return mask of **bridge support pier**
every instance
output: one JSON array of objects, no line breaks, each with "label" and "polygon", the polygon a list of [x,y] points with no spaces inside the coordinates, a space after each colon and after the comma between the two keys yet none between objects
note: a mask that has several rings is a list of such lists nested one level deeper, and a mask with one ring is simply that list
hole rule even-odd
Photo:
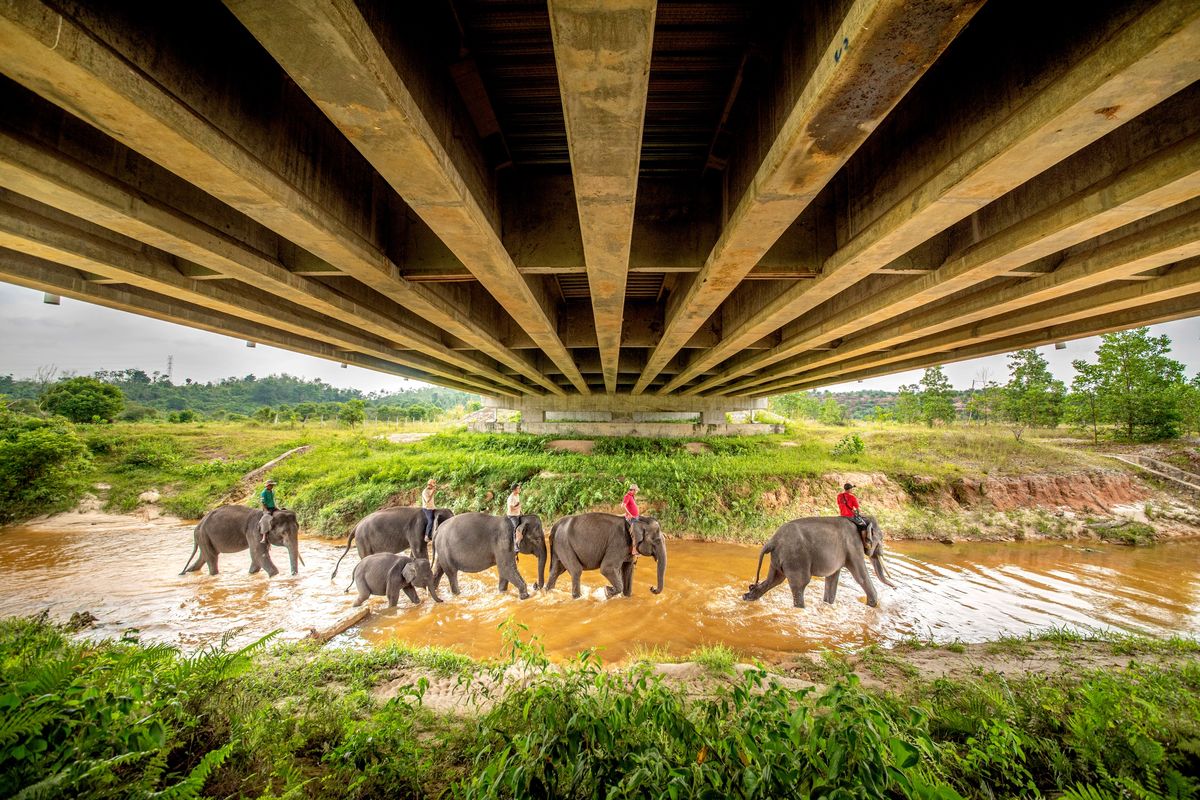
[{"label": "bridge support pier", "polygon": [[484,397],[484,407],[520,412],[520,422],[481,422],[473,425],[471,429],[490,432],[518,432],[570,436],[646,436],[689,437],[724,435],[748,435],[782,432],[782,425],[727,422],[727,412],[760,410],[766,408],[765,398],[718,398],[611,395],[594,394],[587,396],[502,398]]}]

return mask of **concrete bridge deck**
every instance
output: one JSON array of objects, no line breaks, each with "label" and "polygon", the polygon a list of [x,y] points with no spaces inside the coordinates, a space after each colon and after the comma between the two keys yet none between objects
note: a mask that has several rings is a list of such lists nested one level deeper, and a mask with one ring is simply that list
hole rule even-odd
[{"label": "concrete bridge deck", "polygon": [[235,0],[148,4],[61,0],[3,0],[0,14],[0,279],[77,299],[487,395],[530,416],[547,409],[718,411],[752,407],[765,396],[1200,314],[1200,0],[1099,0],[1085,4],[984,0],[839,0],[795,3],[659,0],[430,0]]}]

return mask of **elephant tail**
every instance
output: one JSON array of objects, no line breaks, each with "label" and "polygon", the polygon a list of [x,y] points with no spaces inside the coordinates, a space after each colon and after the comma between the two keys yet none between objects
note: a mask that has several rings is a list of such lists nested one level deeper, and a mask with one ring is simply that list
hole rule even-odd
[{"label": "elephant tail", "polygon": [[196,556],[199,546],[198,537],[194,543],[194,548],[191,554],[188,558],[184,568],[179,574],[182,575],[186,574],[191,566],[192,559]]},{"label": "elephant tail", "polygon": [[760,581],[761,568],[764,557],[769,553],[773,552],[775,544],[774,539],[773,539],[765,544],[761,550],[756,571],[756,575],[754,583],[752,587],[757,585]]},{"label": "elephant tail", "polygon": [[344,552],[339,558],[331,575],[331,580],[336,577],[337,572],[340,566],[342,560],[348,552],[355,539],[356,535],[357,525],[350,533],[348,536],[347,543]]}]

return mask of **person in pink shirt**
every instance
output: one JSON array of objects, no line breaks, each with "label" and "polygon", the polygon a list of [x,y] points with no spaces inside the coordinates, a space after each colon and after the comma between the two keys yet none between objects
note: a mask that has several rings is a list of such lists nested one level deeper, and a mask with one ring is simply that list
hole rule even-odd
[{"label": "person in pink shirt", "polygon": [[[636,498],[639,488],[636,483],[631,483],[627,492],[624,497],[622,502],[624,513],[627,533],[630,529],[630,524],[639,519],[639,510],[636,502]],[[636,557],[637,553],[636,544],[633,543],[633,538],[631,535],[631,555]]]}]

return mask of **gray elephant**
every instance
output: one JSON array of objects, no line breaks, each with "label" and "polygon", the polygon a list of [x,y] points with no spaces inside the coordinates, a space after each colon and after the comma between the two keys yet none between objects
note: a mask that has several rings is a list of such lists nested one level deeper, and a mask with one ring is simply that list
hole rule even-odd
[{"label": "gray elephant", "polygon": [[[398,553],[408,549],[417,558],[429,558],[427,543],[424,539],[425,519],[421,509],[413,507],[393,507],[374,512],[359,521],[349,535],[345,550],[339,558],[331,577],[335,578],[342,560],[348,552],[352,544],[357,543],[357,551],[360,559],[376,553]],[[453,512],[448,509],[436,509],[434,516],[435,531],[440,524],[453,516]]]},{"label": "gray elephant", "polygon": [[[270,558],[270,545],[287,547],[292,576],[297,574],[297,561],[303,562],[298,549],[298,523],[295,513],[289,510],[281,509],[272,514],[262,510],[239,505],[228,505],[206,513],[194,530],[194,548],[186,566],[180,574],[198,571],[206,563],[212,576],[218,574],[218,554],[250,550],[251,562],[249,571],[251,575],[263,568],[271,578],[279,571]],[[264,531],[267,535],[267,542],[262,541]],[[193,563],[198,550],[201,556]]]},{"label": "gray elephant", "polygon": [[[499,576],[499,591],[506,591],[509,583],[516,585],[521,599],[529,598],[526,583],[517,568],[516,554],[512,548],[513,532],[508,517],[477,513],[457,515],[438,527],[434,542],[436,561],[434,568],[434,587],[439,586],[443,573],[448,577],[452,593],[459,595],[458,572],[479,572],[497,565]],[[544,581],[547,553],[544,530],[537,515],[523,515],[516,531],[519,552],[535,555],[537,559],[537,581],[533,588],[540,589]]]},{"label": "gray elephant", "polygon": [[[835,602],[839,575],[842,568],[846,568],[865,591],[868,605],[874,607],[878,605],[878,596],[867,572],[865,559],[870,558],[880,582],[895,589],[886,571],[882,559],[883,533],[873,517],[865,517],[868,524],[864,538],[852,520],[844,517],[810,517],[791,521],[780,527],[763,547],[760,553],[755,582],[742,599],[753,602],[787,578],[792,591],[794,607],[803,608],[805,590],[813,575],[825,577],[824,602]],[[768,575],[765,580],[759,581],[763,557],[769,553],[771,557]]]},{"label": "gray elephant", "polygon": [[551,567],[546,589],[553,589],[559,576],[565,571],[572,575],[572,597],[581,597],[580,577],[583,570],[599,569],[611,584],[606,590],[608,597],[631,594],[635,561],[631,551],[631,538],[636,541],[638,553],[656,558],[657,566],[657,585],[650,589],[655,594],[662,592],[667,558],[665,542],[658,520],[644,515],[632,523],[627,533],[625,519],[621,516],[603,513],[586,513],[563,518],[553,525],[550,533]]},{"label": "gray elephant", "polygon": [[435,602],[442,602],[436,593],[431,567],[427,559],[389,553],[377,553],[363,559],[357,563],[352,573],[353,581],[358,590],[358,596],[353,606],[358,607],[372,595],[382,595],[387,597],[389,608],[397,605],[399,594],[402,590],[414,604],[420,604],[420,599],[414,587],[418,586],[426,589]]}]

